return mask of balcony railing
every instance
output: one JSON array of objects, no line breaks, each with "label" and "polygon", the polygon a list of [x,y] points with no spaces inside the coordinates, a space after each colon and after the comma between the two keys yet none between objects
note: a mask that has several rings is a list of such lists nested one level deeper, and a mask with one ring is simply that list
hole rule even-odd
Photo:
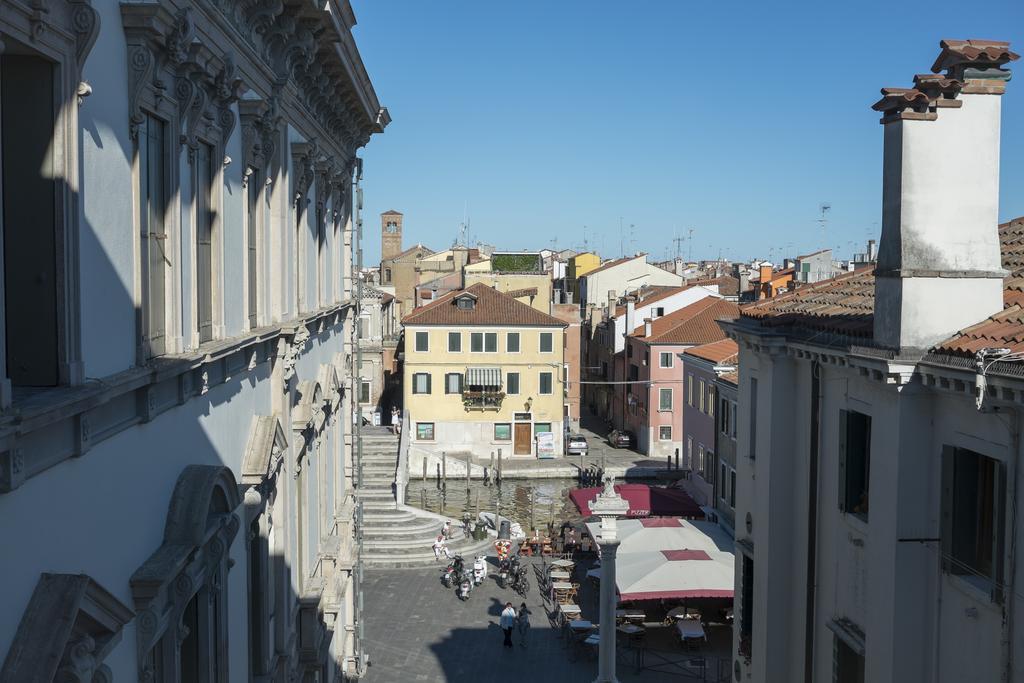
[{"label": "balcony railing", "polygon": [[478,410],[484,411],[489,410],[499,411],[506,393],[499,391],[465,391],[462,393],[464,406],[467,411]]}]

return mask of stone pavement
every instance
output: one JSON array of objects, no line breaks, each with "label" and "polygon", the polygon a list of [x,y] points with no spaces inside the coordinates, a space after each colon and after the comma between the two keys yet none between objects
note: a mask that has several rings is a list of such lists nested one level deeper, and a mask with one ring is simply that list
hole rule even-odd
[{"label": "stone pavement", "polygon": [[[532,615],[527,647],[520,646],[518,633],[514,635],[515,649],[502,648],[502,633],[498,625],[499,614],[507,600],[517,608],[523,600],[511,590],[501,590],[491,576],[474,590],[468,601],[462,602],[439,581],[442,566],[439,562],[435,568],[396,570],[368,569],[365,574],[364,591],[366,622],[366,649],[371,660],[366,679],[367,683],[405,683],[410,681],[487,683],[555,681],[559,683],[592,683],[597,673],[596,653],[591,654],[579,647],[567,647],[560,634],[549,625],[545,603],[540,597],[534,572],[530,572],[531,589],[526,600]],[[623,683],[662,681],[675,678],[665,672],[647,671],[636,673],[632,651],[620,650],[618,676]],[[585,616],[596,621],[594,595],[588,590],[580,600]],[[713,680],[701,678],[683,680]]]}]

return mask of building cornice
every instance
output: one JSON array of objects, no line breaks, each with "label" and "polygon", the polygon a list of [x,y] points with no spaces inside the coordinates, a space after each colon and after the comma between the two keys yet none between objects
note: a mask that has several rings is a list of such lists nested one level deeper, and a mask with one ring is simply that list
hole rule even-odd
[{"label": "building cornice", "polygon": [[[276,357],[282,360],[286,380],[308,336],[341,324],[352,304],[346,301],[316,310],[285,322],[263,327],[233,338],[211,342],[192,352],[155,358],[144,366],[136,367],[78,386],[53,388],[15,405],[0,417],[0,494],[12,491],[28,479],[69,458],[85,456],[95,445],[141,423],[150,422],[164,412],[206,394],[218,385],[226,383],[240,375],[247,375]],[[39,443],[44,440],[50,445],[44,448]]]}]

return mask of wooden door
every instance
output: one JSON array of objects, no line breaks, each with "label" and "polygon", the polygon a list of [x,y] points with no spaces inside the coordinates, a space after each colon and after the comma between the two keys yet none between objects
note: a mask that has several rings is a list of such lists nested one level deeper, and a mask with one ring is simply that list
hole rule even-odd
[{"label": "wooden door", "polygon": [[514,448],[513,453],[516,455],[530,455],[532,451],[532,427],[531,423],[516,423],[514,426]]}]

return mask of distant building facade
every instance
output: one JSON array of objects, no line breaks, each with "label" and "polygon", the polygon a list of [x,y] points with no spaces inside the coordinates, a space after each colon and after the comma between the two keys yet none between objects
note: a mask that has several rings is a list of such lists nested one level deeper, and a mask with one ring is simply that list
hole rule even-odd
[{"label": "distant building facade", "polygon": [[502,448],[506,455],[529,457],[562,454],[563,448],[565,397],[565,330],[568,324],[479,282],[457,292],[450,293],[404,317],[403,406],[409,411],[412,446],[420,451],[483,454]]}]

